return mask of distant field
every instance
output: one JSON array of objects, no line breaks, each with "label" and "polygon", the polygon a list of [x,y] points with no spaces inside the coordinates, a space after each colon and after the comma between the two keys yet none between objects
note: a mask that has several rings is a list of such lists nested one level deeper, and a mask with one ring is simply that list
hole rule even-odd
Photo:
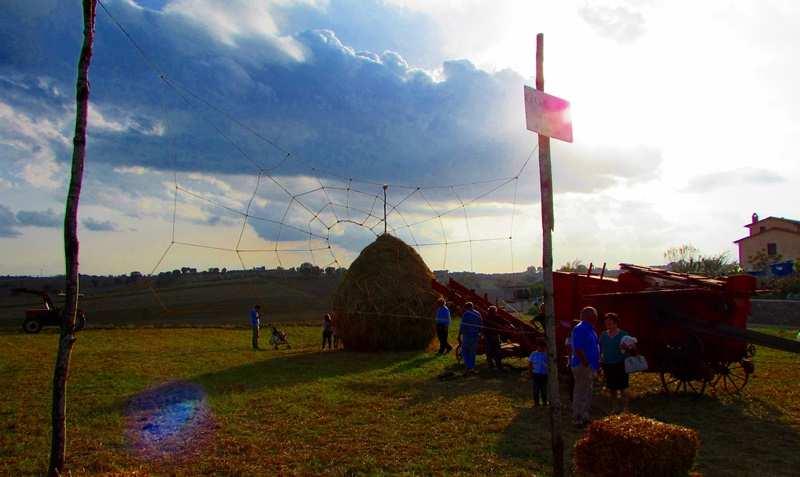
[{"label": "distant field", "polygon": [[[154,286],[155,292],[142,283],[108,290],[95,291],[90,288],[86,289],[86,296],[81,299],[80,306],[87,314],[89,326],[141,326],[182,325],[197,326],[220,325],[247,325],[249,311],[254,303],[261,303],[266,316],[277,321],[320,321],[325,312],[329,311],[331,298],[339,282],[337,278],[306,278],[297,276],[284,278],[258,277],[231,280],[207,281],[171,284],[167,286]],[[21,328],[25,309],[41,305],[34,296],[30,295],[6,296],[0,303],[0,329]]]},{"label": "distant field", "polygon": [[[76,347],[69,391],[69,467],[74,475],[278,475],[379,475],[383,474],[546,475],[550,460],[546,409],[532,409],[528,384],[517,371],[499,377],[482,368],[480,376],[440,381],[435,377],[446,369],[456,369],[453,357],[435,358],[430,352],[369,354],[318,351],[318,327],[285,326],[295,347],[291,350],[251,352],[247,330],[207,328],[90,330],[82,333]],[[756,374],[741,397],[668,398],[659,393],[655,375],[636,376],[632,411],[698,429],[703,443],[695,470],[709,476],[796,475],[800,464],[800,361],[796,355],[760,349],[756,357]],[[40,475],[46,467],[50,386],[56,334],[24,335],[16,332],[0,334],[0,475]],[[132,397],[146,389],[175,380],[190,382],[206,392],[210,418],[202,433],[185,444],[197,453],[178,459],[172,453],[153,459],[133,449],[129,430],[151,429],[142,421],[126,422],[125,413]],[[565,417],[567,448],[579,437]],[[608,402],[598,397],[593,415],[602,416]],[[772,331],[789,337],[788,331]]]}]

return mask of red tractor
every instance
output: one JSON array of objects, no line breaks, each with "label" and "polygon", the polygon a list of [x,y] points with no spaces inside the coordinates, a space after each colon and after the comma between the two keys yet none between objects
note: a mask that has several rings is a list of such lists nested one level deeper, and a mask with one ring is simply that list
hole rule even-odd
[{"label": "red tractor", "polygon": [[[62,314],[61,309],[57,308],[47,292],[43,291],[24,288],[14,288],[11,293],[18,294],[30,294],[38,296],[42,299],[42,306],[38,308],[26,310],[23,325],[23,330],[27,333],[33,334],[39,332],[45,326],[60,327],[62,319]],[[86,317],[84,312],[79,309],[77,313],[76,326],[76,330],[80,330],[84,328],[86,324]]]}]

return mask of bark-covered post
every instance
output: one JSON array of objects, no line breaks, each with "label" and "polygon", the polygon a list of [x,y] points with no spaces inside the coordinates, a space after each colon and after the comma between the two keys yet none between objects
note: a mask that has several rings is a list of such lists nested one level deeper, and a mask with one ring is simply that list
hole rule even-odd
[{"label": "bark-covered post", "polygon": [[66,447],[66,390],[71,354],[76,340],[75,329],[78,305],[79,283],[79,244],[77,234],[77,217],[82,181],[85,157],[89,91],[89,82],[88,73],[91,60],[94,35],[96,0],[83,0],[83,42],[79,58],[76,88],[76,120],[74,133],[71,177],[67,196],[64,227],[64,238],[66,273],[66,301],[62,317],[58,350],[53,379],[52,414],[52,435],[48,475],[52,477],[64,475]]},{"label": "bark-covered post", "polygon": [[[554,306],[553,264],[552,249],[552,232],[554,228],[553,191],[550,152],[550,138],[542,133],[538,135],[542,224],[543,234],[543,252],[542,256],[543,266],[545,325],[548,350],[548,366],[549,370],[548,389],[548,395],[550,406],[550,420],[551,442],[553,457],[553,476],[562,477],[564,472],[563,450],[564,446],[561,428],[561,410],[559,390],[558,363]],[[536,64],[536,89],[544,92],[543,55],[543,34],[539,33],[537,37]]]}]

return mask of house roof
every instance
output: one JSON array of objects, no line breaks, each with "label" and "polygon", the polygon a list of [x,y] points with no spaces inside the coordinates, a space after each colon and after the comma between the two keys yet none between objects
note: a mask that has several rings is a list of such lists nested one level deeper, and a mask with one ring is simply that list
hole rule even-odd
[{"label": "house roof", "polygon": [[756,222],[750,223],[743,226],[748,228],[756,225],[767,220],[772,219],[779,220],[791,223],[792,224],[800,226],[800,221],[786,218],[782,217],[778,217],[771,216],[761,219]]},{"label": "house roof", "polygon": [[757,236],[773,232],[774,231],[781,231],[800,236],[800,231],[781,227],[773,227],[765,230],[737,240],[732,243],[738,243],[748,239],[754,238]]}]

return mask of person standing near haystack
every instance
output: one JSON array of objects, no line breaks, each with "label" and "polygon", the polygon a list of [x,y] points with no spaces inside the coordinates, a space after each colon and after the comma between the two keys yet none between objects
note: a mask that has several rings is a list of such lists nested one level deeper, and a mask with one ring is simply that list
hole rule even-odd
[{"label": "person standing near haystack", "polygon": [[486,323],[483,328],[485,351],[489,368],[493,368],[499,371],[503,370],[501,351],[500,335],[495,327],[497,322],[497,306],[490,306],[487,311],[487,316]]},{"label": "person standing near haystack", "polygon": [[600,354],[598,338],[593,326],[598,316],[596,308],[586,307],[581,310],[580,316],[581,320],[573,329],[571,337],[572,350],[570,362],[574,382],[573,397],[573,418],[577,427],[583,427],[590,422],[590,411],[592,396],[594,375],[598,371]]},{"label": "person standing near haystack", "polygon": [[260,322],[260,312],[261,306],[257,304],[250,310],[250,322],[252,330],[252,346],[254,350],[259,350]]},{"label": "person standing near haystack", "polygon": [[322,350],[326,349],[326,344],[329,350],[332,349],[332,345],[333,327],[332,319],[330,314],[325,314],[323,322],[323,331]]},{"label": "person standing near haystack", "polygon": [[482,326],[482,318],[479,312],[476,311],[472,302],[467,302],[464,306],[465,310],[462,316],[459,331],[459,341],[461,344],[461,352],[466,368],[465,375],[475,373],[475,364],[478,342]]},{"label": "person standing near haystack", "polygon": [[438,298],[437,303],[438,307],[436,313],[436,330],[437,336],[440,346],[437,355],[442,355],[450,352],[452,348],[448,341],[449,328],[451,320],[450,309],[446,306],[446,302],[444,298]]}]

